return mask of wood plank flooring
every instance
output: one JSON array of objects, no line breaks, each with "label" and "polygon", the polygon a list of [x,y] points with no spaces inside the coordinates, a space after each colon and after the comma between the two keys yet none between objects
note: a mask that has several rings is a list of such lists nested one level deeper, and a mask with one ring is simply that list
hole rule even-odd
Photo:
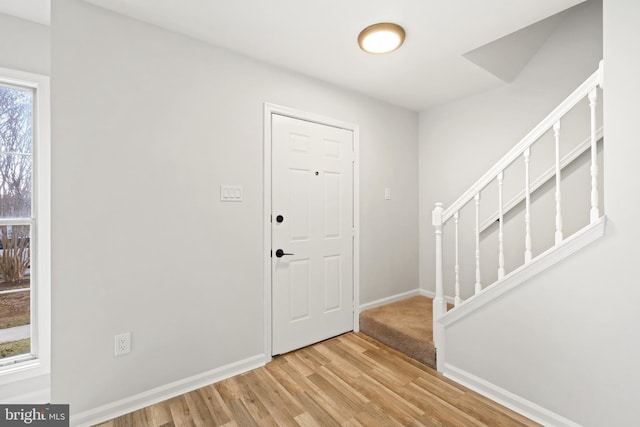
[{"label": "wood plank flooring", "polygon": [[536,426],[537,424],[447,379],[432,369],[362,334],[349,333],[276,358],[268,365],[103,423],[100,427],[143,426],[338,426],[358,427],[383,426]]}]

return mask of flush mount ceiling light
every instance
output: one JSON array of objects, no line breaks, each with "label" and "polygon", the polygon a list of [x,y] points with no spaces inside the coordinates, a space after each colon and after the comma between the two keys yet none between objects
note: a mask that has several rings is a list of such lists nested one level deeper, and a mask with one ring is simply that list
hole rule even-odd
[{"label": "flush mount ceiling light", "polygon": [[370,53],[386,53],[394,51],[403,44],[405,37],[405,31],[401,26],[391,23],[377,23],[366,28],[361,31],[358,37],[358,44],[363,51]]}]

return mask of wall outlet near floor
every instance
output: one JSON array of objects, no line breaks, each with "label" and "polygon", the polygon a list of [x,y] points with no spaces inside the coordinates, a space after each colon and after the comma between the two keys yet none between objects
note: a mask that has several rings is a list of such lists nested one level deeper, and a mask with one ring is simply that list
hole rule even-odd
[{"label": "wall outlet near floor", "polygon": [[131,332],[127,332],[121,334],[115,335],[115,356],[120,356],[131,352]]}]

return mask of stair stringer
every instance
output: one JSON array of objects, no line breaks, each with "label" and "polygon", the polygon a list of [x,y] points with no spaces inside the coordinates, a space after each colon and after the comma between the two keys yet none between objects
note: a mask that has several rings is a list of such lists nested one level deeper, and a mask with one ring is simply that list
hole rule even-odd
[{"label": "stair stringer", "polygon": [[501,279],[488,286],[439,318],[434,324],[434,334],[441,333],[442,341],[437,350],[437,370],[449,378],[531,419],[544,425],[571,426],[578,426],[574,422],[537,405],[502,388],[448,364],[446,360],[446,329],[451,326],[466,319],[469,315],[490,304],[529,280],[604,236],[607,217],[603,216],[594,222],[586,226],[563,241],[539,255],[528,263],[511,272]]}]

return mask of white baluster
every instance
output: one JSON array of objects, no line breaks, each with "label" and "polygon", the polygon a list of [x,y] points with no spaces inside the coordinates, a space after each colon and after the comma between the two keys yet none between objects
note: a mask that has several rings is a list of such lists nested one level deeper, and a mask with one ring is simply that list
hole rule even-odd
[{"label": "white baluster", "polygon": [[475,277],[476,275],[475,292],[477,294],[482,290],[481,281],[480,258],[480,241],[479,237],[480,233],[479,226],[479,211],[480,197],[480,193],[477,193],[474,197],[476,210],[475,211],[475,237],[476,243],[475,260],[476,264]]},{"label": "white baluster", "polygon": [[454,301],[456,307],[462,302],[460,294],[459,271],[459,212],[455,212],[454,216],[455,232],[455,265],[454,269],[455,273],[455,297]]},{"label": "white baluster", "polygon": [[556,245],[562,242],[563,238],[562,225],[561,200],[561,177],[560,154],[559,146],[560,142],[560,120],[553,127],[555,139],[555,148],[556,170],[556,190],[555,195],[556,207],[556,211],[555,224],[556,222],[555,241]]},{"label": "white baluster", "polygon": [[591,199],[590,222],[593,223],[599,218],[598,197],[599,199],[598,190],[598,177],[597,154],[597,138],[596,133],[597,119],[596,115],[597,99],[597,88],[594,88],[588,95],[591,117],[591,195]]},{"label": "white baluster", "polygon": [[498,244],[499,248],[498,271],[498,279],[503,278],[505,274],[504,261],[504,249],[503,244],[504,240],[503,227],[503,185],[504,173],[500,172],[497,177],[498,186],[499,206],[499,221]]},{"label": "white baluster", "polygon": [[[433,301],[433,318],[434,322],[440,317],[446,313],[446,303],[444,299],[443,278],[442,233],[442,229],[443,225],[442,221],[443,205],[442,203],[436,203],[435,207],[432,213],[432,223],[435,228],[435,257],[436,263],[435,268],[436,272],[435,285],[435,297]],[[436,339],[434,327],[434,343]]]},{"label": "white baluster", "polygon": [[524,258],[526,263],[530,262],[532,258],[532,244],[530,224],[530,172],[529,168],[530,156],[530,148],[528,148],[524,151],[525,171],[525,251]]}]

